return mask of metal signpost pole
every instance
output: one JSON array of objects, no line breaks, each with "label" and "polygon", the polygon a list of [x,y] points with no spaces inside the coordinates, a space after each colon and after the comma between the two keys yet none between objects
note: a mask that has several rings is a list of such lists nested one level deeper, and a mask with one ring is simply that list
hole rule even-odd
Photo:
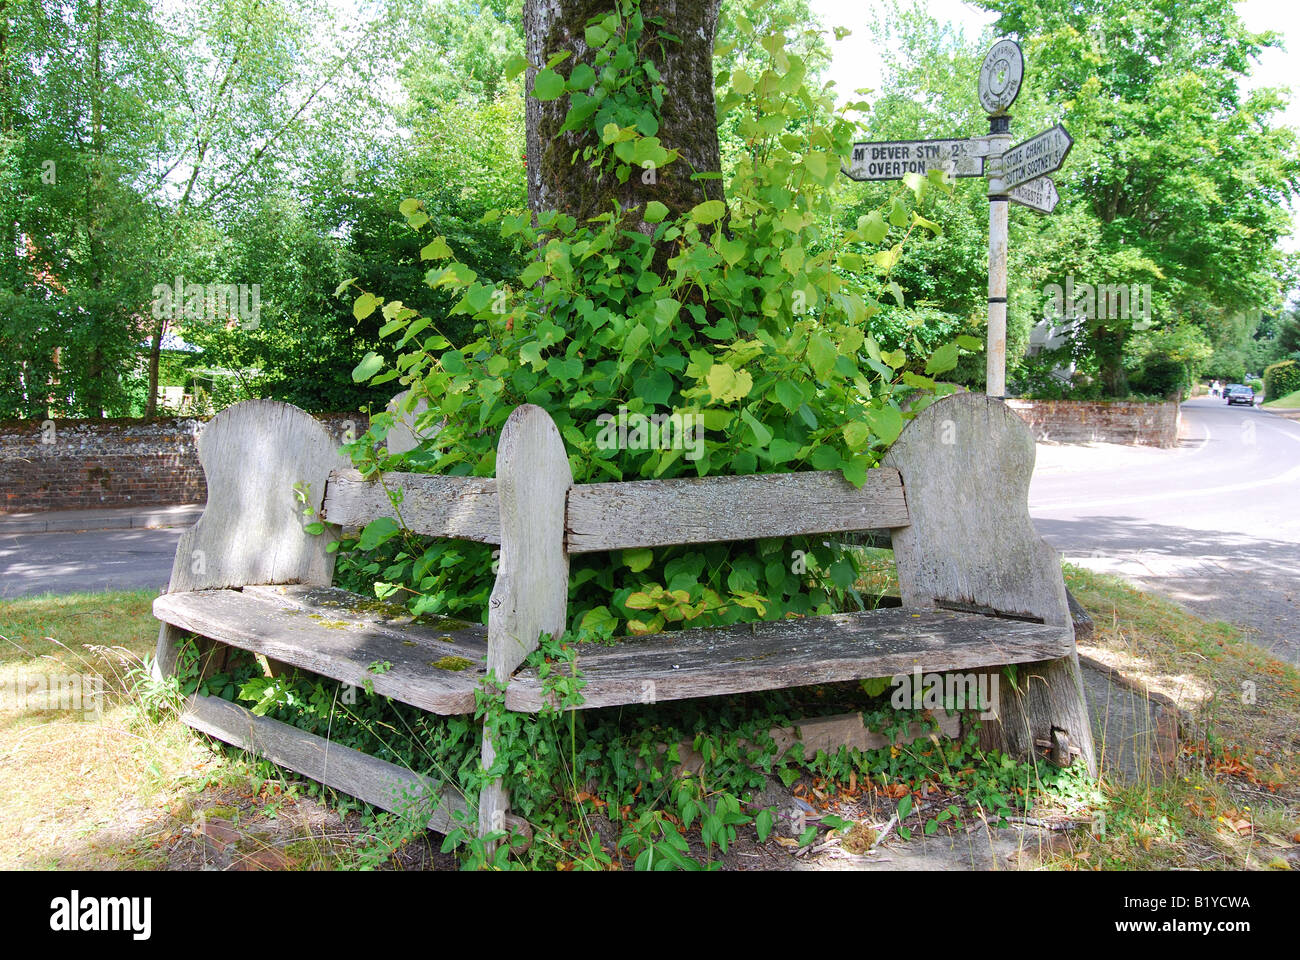
[{"label": "metal signpost pole", "polygon": [[987,307],[986,396],[1005,398],[1006,334],[1008,276],[1007,268],[1009,196],[1000,172],[1002,155],[1010,145],[1010,116],[1002,115],[990,117],[989,152],[988,163],[992,172],[988,179],[989,223],[988,298]]},{"label": "metal signpost pole", "polygon": [[1003,155],[1011,145],[1010,118],[1006,112],[1018,95],[1023,77],[1023,57],[1019,46],[1012,40],[1000,40],[992,47],[981,66],[978,89],[980,103],[990,115],[987,158],[985,168],[988,181],[989,215],[989,256],[985,395],[1000,398],[1005,397],[1007,289],[1008,187],[1003,177]]}]

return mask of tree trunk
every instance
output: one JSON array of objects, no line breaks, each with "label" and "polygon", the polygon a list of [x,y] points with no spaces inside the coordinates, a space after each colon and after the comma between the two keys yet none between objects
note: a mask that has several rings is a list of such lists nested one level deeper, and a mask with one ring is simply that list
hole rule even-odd
[{"label": "tree trunk", "polygon": [[[568,95],[542,102],[531,97],[536,72],[555,52],[573,51],[558,67],[566,77],[579,62],[591,64],[594,56],[583,38],[588,19],[610,13],[614,7],[612,0],[525,0],[524,17],[527,60],[526,141],[529,203],[532,211],[559,210],[581,220],[610,210],[615,200],[625,209],[656,199],[668,207],[672,216],[687,210],[703,200],[723,198],[720,179],[691,180],[691,174],[721,170],[714,95],[713,48],[720,0],[642,0],[641,11],[646,19],[663,18],[662,28],[647,22],[641,53],[656,64],[667,92],[660,111],[658,137],[665,148],[678,150],[681,156],[662,170],[635,171],[623,185],[610,175],[596,178],[584,162],[571,163],[572,156],[590,134],[572,132],[557,136],[569,108]],[[657,37],[657,31],[679,37],[681,42]]]},{"label": "tree trunk", "polygon": [[1122,334],[1104,331],[1098,331],[1096,338],[1096,351],[1100,368],[1099,374],[1104,394],[1109,397],[1126,397],[1129,393],[1129,387],[1123,361],[1125,338]]},{"label": "tree trunk", "polygon": [[92,39],[91,113],[92,117],[91,140],[93,163],[87,189],[87,230],[91,265],[90,284],[94,294],[92,347],[88,356],[85,398],[92,417],[104,416],[106,393],[103,381],[106,373],[99,344],[102,330],[106,325],[104,300],[102,296],[104,263],[107,253],[102,235],[103,221],[103,174],[104,152],[102,102],[103,94],[102,47],[103,27],[102,0],[96,0],[94,11],[94,29]]}]

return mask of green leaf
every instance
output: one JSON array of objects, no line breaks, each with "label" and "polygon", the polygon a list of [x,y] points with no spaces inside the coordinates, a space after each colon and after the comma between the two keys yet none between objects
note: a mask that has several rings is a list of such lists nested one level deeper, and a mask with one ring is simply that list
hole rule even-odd
[{"label": "green leaf", "polygon": [[892,444],[901,431],[903,424],[901,413],[895,408],[887,406],[875,409],[869,408],[865,411],[865,415],[871,426],[872,430],[882,443],[886,445]]},{"label": "green leaf", "polygon": [[370,293],[363,293],[358,297],[354,303],[353,312],[355,319],[362,320],[370,316],[379,305],[383,302],[382,298]]},{"label": "green leaf", "polygon": [[808,350],[808,359],[815,375],[820,379],[824,380],[834,366],[838,353],[835,346],[825,334],[818,332],[811,337]]},{"label": "green leaf", "polygon": [[440,259],[448,258],[452,256],[452,251],[446,242],[445,237],[440,236],[435,238],[421,249],[420,254],[421,260]]},{"label": "green leaf", "polygon": [[767,446],[771,442],[773,435],[770,429],[759,421],[747,409],[741,409],[741,418],[750,428],[756,444],[761,447]]},{"label": "green leaf", "polygon": [[568,80],[568,86],[570,90],[585,90],[591,87],[596,81],[596,74],[592,67],[587,64],[578,64],[573,69]]},{"label": "green leaf", "polygon": [[778,401],[787,411],[794,412],[804,403],[804,396],[802,390],[795,384],[787,380],[778,380],[775,386],[775,394]]},{"label": "green leaf", "polygon": [[505,76],[507,80],[512,80],[525,71],[528,65],[528,61],[523,55],[515,54],[507,59],[504,65]]},{"label": "green leaf", "polygon": [[724,202],[720,200],[708,200],[696,205],[690,212],[691,219],[697,223],[706,224],[716,222],[726,213],[726,207]]},{"label": "green leaf", "polygon": [[353,381],[358,383],[368,380],[384,366],[384,357],[371,351],[366,354],[352,372]]},{"label": "green leaf", "polygon": [[587,611],[582,618],[578,628],[580,633],[593,633],[605,635],[611,635],[617,629],[619,622],[606,606],[602,605]]},{"label": "green leaf", "polygon": [[829,470],[838,469],[842,463],[840,453],[830,446],[824,445],[814,449],[809,459],[811,466],[818,470]]},{"label": "green leaf", "polygon": [[827,154],[819,152],[810,152],[804,156],[804,165],[815,181],[825,182],[830,169]]},{"label": "green leaf", "polygon": [[726,363],[714,363],[705,380],[710,392],[716,401],[724,403],[741,399],[748,395],[753,385],[752,376],[746,371],[736,371]]},{"label": "green leaf", "polygon": [[357,547],[362,551],[370,551],[381,545],[399,533],[400,529],[396,521],[388,517],[381,517],[372,521],[363,530]]},{"label": "green leaf", "polygon": [[860,450],[866,446],[872,432],[870,425],[861,421],[854,421],[845,425],[842,432],[846,443],[850,450]]},{"label": "green leaf", "polygon": [[565,87],[565,80],[560,74],[548,67],[538,72],[534,79],[533,95],[535,99],[542,101],[548,101],[556,99],[564,93]]},{"label": "green leaf", "polygon": [[646,548],[622,550],[622,558],[625,565],[634,573],[643,571],[649,567],[653,560],[653,551],[647,547]]},{"label": "green leaf", "polygon": [[954,341],[942,346],[932,354],[927,363],[925,369],[926,374],[938,374],[955,368],[958,362],[959,352],[958,342]]},{"label": "green leaf", "polygon": [[914,225],[918,225],[930,230],[931,233],[937,236],[942,234],[942,229],[940,225],[919,215],[914,211],[912,215],[912,221]]},{"label": "green leaf", "polygon": [[870,244],[876,244],[883,240],[888,232],[888,228],[879,211],[874,210],[858,220],[858,231],[862,234],[864,241]]},{"label": "green leaf", "polygon": [[660,201],[652,200],[647,203],[644,210],[642,219],[647,223],[658,223],[663,221],[669,212],[668,207]]}]

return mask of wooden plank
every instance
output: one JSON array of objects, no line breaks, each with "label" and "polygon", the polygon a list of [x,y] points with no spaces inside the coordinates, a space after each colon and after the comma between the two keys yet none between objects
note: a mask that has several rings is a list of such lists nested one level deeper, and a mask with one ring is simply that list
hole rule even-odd
[{"label": "wooden plank", "polygon": [[[882,462],[899,470],[906,486],[911,524],[894,532],[893,547],[904,606],[925,609],[937,605],[973,607],[1068,627],[1072,624],[1058,553],[1037,535],[1028,513],[1028,493],[1036,449],[1028,426],[1003,401],[965,392],[936,401],[909,423]],[[1013,690],[1003,699],[1001,715],[1006,750],[1023,755],[1032,752],[1037,739],[1051,740],[1053,726],[1064,729],[1093,774],[1096,770],[1091,734],[1073,642],[1058,663],[1039,663],[1019,672],[1027,680],[1017,685],[1026,693],[1023,702]]]},{"label": "wooden plank", "polygon": [[[615,647],[584,646],[577,665],[586,681],[584,708],[730,694],[911,673],[917,666],[925,673],[962,671],[984,666],[1044,660],[1067,654],[1073,647],[1071,628],[940,610],[928,611],[891,608],[870,611],[674,632],[630,640]],[[541,708],[541,686],[533,668],[518,673],[507,692],[507,706],[512,710],[535,711]]]},{"label": "wooden plank", "polygon": [[[405,527],[419,534],[494,544],[500,542],[496,479],[393,472],[384,475],[384,481],[365,480],[357,470],[342,469],[332,472],[325,493],[323,516],[329,523],[341,526],[363,526],[380,517],[389,517],[402,522]],[[394,508],[388,493],[401,491],[400,508]]]},{"label": "wooden plank", "polygon": [[724,477],[687,478],[578,485],[570,491],[568,505],[568,550],[571,554],[619,549],[742,540],[903,526],[908,523],[907,507],[898,471],[891,469],[869,470],[863,488],[857,490],[835,471]]},{"label": "wooden plank", "polygon": [[244,595],[265,600],[281,607],[289,606],[332,620],[344,620],[367,624],[375,624],[400,630],[403,636],[423,636],[436,642],[450,633],[457,637],[464,635],[463,642],[480,650],[482,656],[486,654],[486,628],[481,624],[454,618],[426,614],[414,618],[405,607],[396,603],[369,598],[337,587],[323,587],[300,584],[282,585],[251,585],[241,588]]},{"label": "wooden plank", "polygon": [[[482,627],[452,620],[441,628],[394,625],[311,613],[299,607],[239,591],[204,591],[160,596],[154,602],[154,615],[175,627],[255,652],[286,664],[364,688],[368,682],[375,693],[440,714],[473,713],[474,691],[484,671],[486,652]],[[392,664],[384,673],[369,670],[372,663]]]},{"label": "wooden plank", "polygon": [[[564,444],[554,423],[544,409],[528,404],[515,408],[504,425],[496,454],[501,547],[497,577],[489,602],[488,651],[488,675],[504,682],[538,645],[541,632],[557,636],[566,629],[569,561],[564,545],[566,496],[573,483]],[[507,795],[499,781],[484,787],[480,799],[480,836],[501,829],[507,809]],[[485,722],[482,757],[485,770],[495,761],[491,728]]]},{"label": "wooden plank", "polygon": [[[866,728],[861,712],[800,720],[795,726],[770,728],[767,734],[773,738],[775,755],[780,756],[796,743],[802,744],[805,758],[813,759],[820,750],[832,756],[842,747],[860,751],[876,750],[895,745],[906,745],[929,736],[932,731],[929,725],[914,721],[904,728],[888,734]],[[694,740],[682,740],[677,744],[680,763],[673,771],[674,777],[686,774],[698,775],[704,766],[704,756],[694,749]],[[961,736],[961,717],[959,713],[940,710],[935,713],[939,736],[955,740]],[[742,750],[755,749],[755,744],[742,738],[738,743]],[[667,744],[656,744],[660,753],[667,749]],[[643,767],[645,763],[638,761],[638,767]]]},{"label": "wooden plank", "polygon": [[[311,485],[306,504],[319,511],[330,471],[349,464],[321,422],[292,405],[257,399],[229,406],[204,427],[198,438],[198,453],[207,480],[207,501],[201,518],[180,536],[167,592],[172,593],[264,583],[300,582],[329,585],[335,556],[326,550],[334,531],[318,535],[307,534],[302,527],[314,518],[305,518],[294,491],[295,484]],[[166,623],[160,630],[155,666],[159,676],[171,675],[180,635]]]},{"label": "wooden plank", "polygon": [[454,815],[467,813],[468,805],[460,790],[411,771],[273,719],[257,716],[241,706],[215,697],[195,696],[189,702],[181,718],[187,725],[380,808],[397,813],[409,811],[412,801],[429,803],[428,829],[446,834],[457,825]]}]

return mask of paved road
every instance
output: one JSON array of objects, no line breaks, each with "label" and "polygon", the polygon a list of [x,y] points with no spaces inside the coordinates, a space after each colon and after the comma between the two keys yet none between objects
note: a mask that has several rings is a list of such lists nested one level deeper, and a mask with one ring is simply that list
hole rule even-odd
[{"label": "paved road", "polygon": [[1052,449],[1040,449],[1040,466],[1031,485],[1030,508],[1039,532],[1071,560],[1093,569],[1115,571],[1200,613],[1256,628],[1260,644],[1294,663],[1300,663],[1300,424],[1254,408],[1228,407],[1220,401],[1199,398],[1183,404],[1186,438],[1178,450],[1095,451],[1080,447],[1059,458]]},{"label": "paved road", "polygon": [[49,592],[60,594],[109,590],[154,588],[161,592],[169,580],[177,540],[183,528],[69,532],[0,534],[0,598],[33,595]]}]

